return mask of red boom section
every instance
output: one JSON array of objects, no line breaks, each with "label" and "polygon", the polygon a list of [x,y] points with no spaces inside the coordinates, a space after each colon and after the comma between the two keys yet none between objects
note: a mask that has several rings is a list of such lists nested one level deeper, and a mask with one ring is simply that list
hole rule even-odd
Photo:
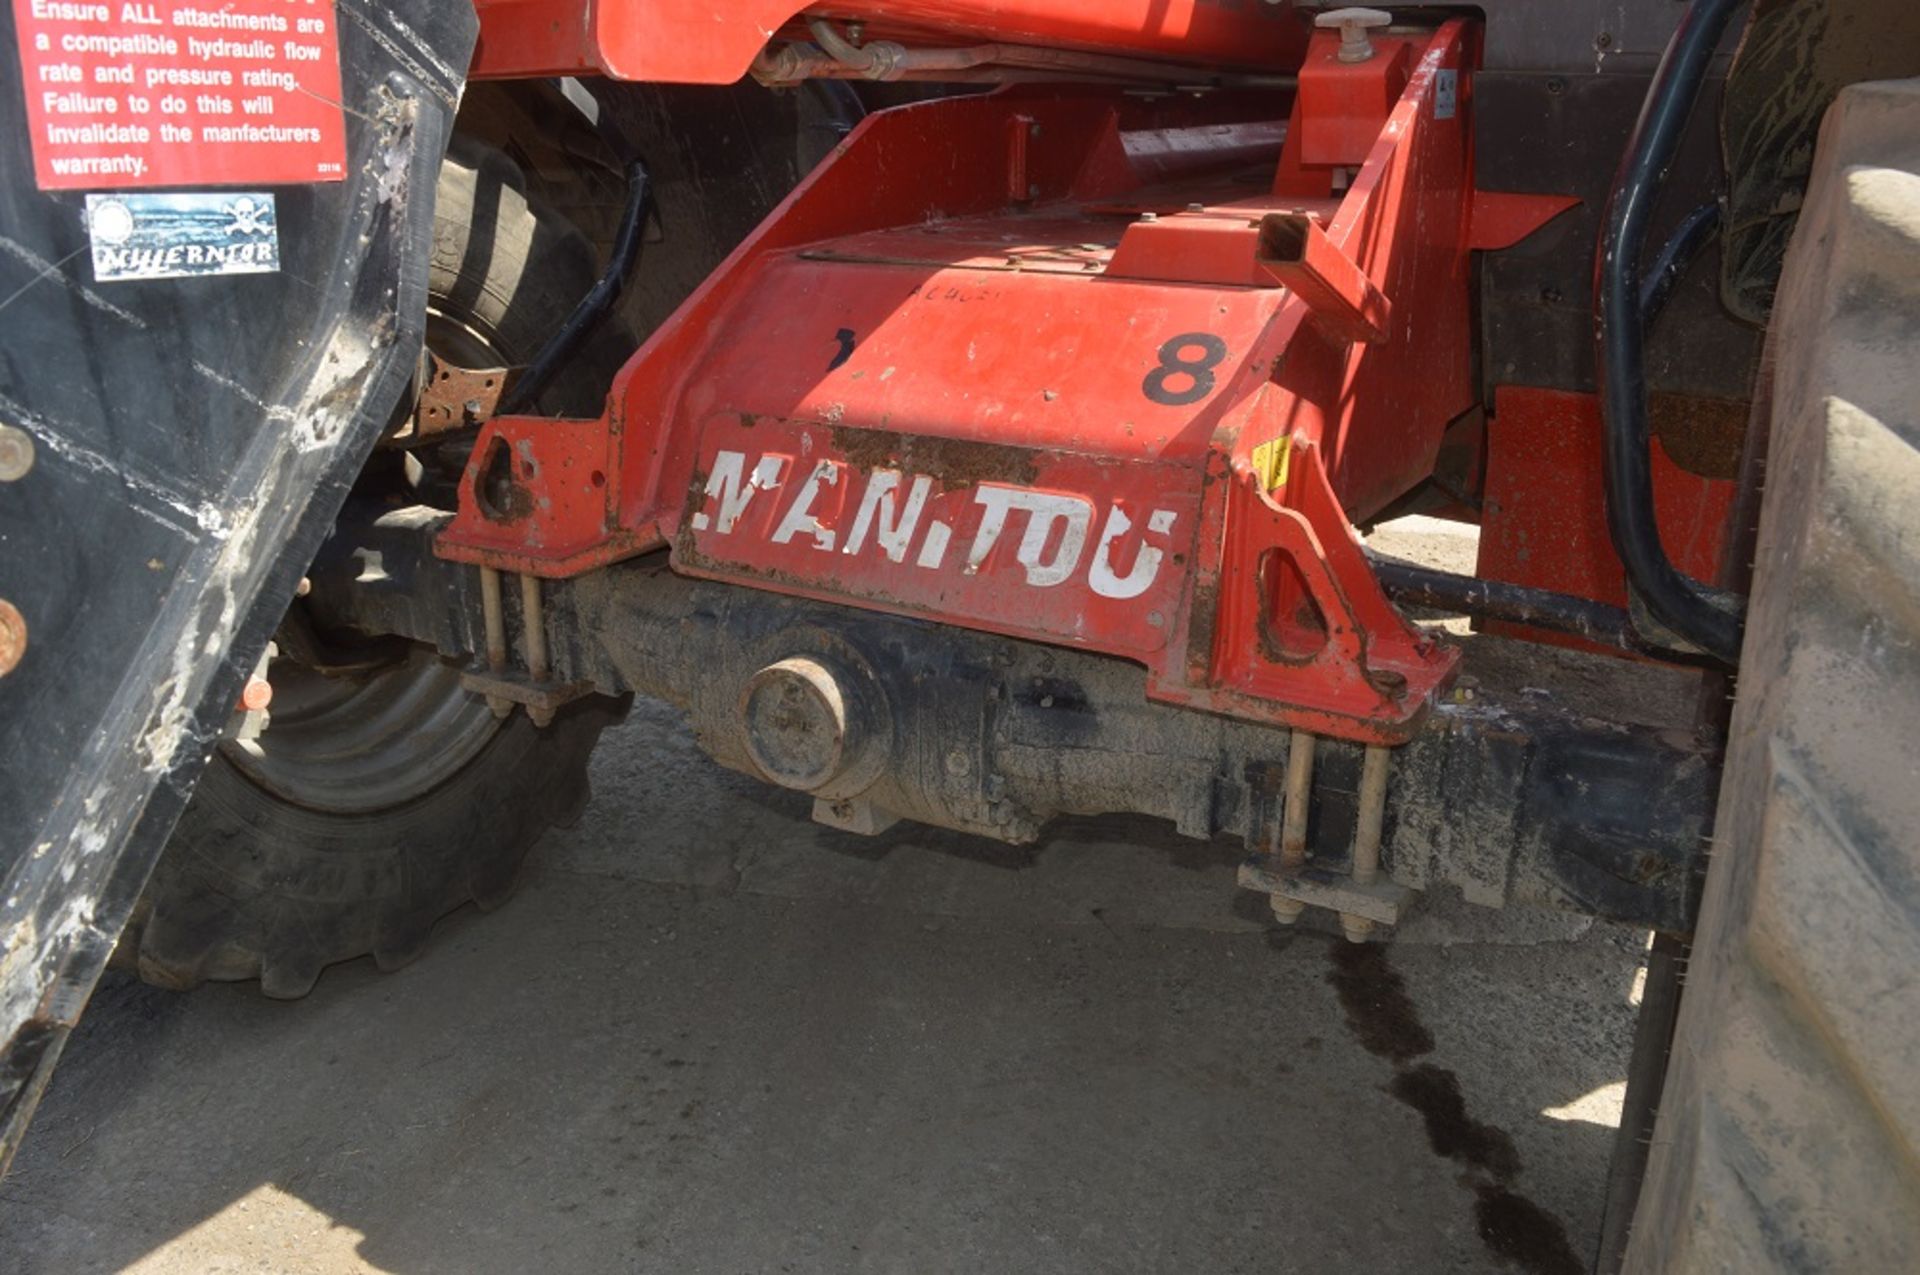
[{"label": "red boom section", "polygon": [[1014,91],[939,100],[869,117],[633,358],[599,421],[496,418],[482,430],[442,555],[547,577],[576,574],[664,544],[685,573],[1111,653],[1146,665],[1154,698],[1361,740],[1404,740],[1453,667],[1454,655],[1409,627],[1383,596],[1350,527],[1427,476],[1446,424],[1471,406],[1468,266],[1477,206],[1503,240],[1565,207],[1567,200],[1475,201],[1470,170],[1470,26],[1454,20],[1430,34],[1380,36],[1371,62],[1339,64],[1331,32],[1315,39],[1289,126],[1258,118],[1288,108],[1286,100],[1157,106],[1115,93]]},{"label": "red boom section", "polygon": [[867,0],[863,3],[807,5],[799,0],[475,0],[482,26],[470,79],[589,73],[639,82],[733,83],[745,75],[754,56],[801,15],[862,20],[870,38],[900,39],[921,44],[992,41],[1132,54],[1208,66],[1291,70],[1305,47],[1305,26],[1290,5],[1257,0]]}]

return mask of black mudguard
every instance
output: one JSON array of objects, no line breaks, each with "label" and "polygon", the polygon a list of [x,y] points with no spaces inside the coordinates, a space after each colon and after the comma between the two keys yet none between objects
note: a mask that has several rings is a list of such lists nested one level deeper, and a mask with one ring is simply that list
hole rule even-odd
[{"label": "black mudguard", "polygon": [[478,25],[469,5],[428,0],[338,0],[338,28],[348,150],[345,181],[278,187],[279,272],[101,284],[92,278],[81,195],[35,189],[11,6],[0,6],[0,422],[30,436],[34,460],[24,476],[0,483],[0,595],[25,625],[25,650],[0,684],[0,1170],[9,1161],[61,1049],[281,613],[412,374],[422,340],[435,185]]}]

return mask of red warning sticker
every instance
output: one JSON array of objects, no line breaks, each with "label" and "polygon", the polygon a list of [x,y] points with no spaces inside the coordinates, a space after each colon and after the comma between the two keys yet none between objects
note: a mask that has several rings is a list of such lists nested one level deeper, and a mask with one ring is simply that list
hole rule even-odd
[{"label": "red warning sticker", "polygon": [[345,149],[335,8],[331,0],[12,0],[37,183],[41,189],[105,189],[174,186],[267,185],[342,180]]}]

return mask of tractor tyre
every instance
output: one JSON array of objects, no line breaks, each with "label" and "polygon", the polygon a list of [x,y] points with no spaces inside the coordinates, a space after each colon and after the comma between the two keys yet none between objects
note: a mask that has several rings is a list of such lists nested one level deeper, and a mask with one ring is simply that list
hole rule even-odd
[{"label": "tractor tyre", "polygon": [[1775,304],[1773,411],[1753,584],[1713,849],[1649,1159],[1626,1256],[1630,1272],[1920,1270],[1920,747],[1920,228],[1920,80],[1858,84],[1843,91],[1826,117],[1809,189]]},{"label": "tractor tyre", "polygon": [[[576,701],[539,729],[520,711],[502,721],[460,683],[460,670],[429,648],[388,640],[362,672],[324,674],[284,657],[270,662],[270,720],[257,739],[224,741],[213,756],[133,914],[116,958],[153,984],[184,990],[206,980],[257,980],[270,998],[306,995],[324,966],[370,954],[384,970],[417,956],[437,919],[471,901],[490,909],[510,894],[527,851],[548,827],[575,819],[588,798],[586,764],[600,732],[623,711],[613,700]],[[595,250],[576,229],[528,194],[519,168],[499,152],[457,137],[439,175],[426,343],[439,356],[465,367],[525,365],[596,279]],[[540,399],[540,411],[596,415],[614,374],[634,344],[623,327],[604,327]]]}]

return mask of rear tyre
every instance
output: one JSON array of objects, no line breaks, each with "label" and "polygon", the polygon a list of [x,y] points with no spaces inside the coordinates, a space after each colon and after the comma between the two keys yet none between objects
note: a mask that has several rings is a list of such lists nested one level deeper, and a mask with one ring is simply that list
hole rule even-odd
[{"label": "rear tyre", "polygon": [[[384,970],[417,956],[436,920],[469,901],[492,908],[510,894],[526,852],[548,827],[572,821],[588,801],[586,762],[601,730],[622,711],[613,701],[593,699],[572,704],[541,730],[519,712],[502,722],[459,684],[459,671],[430,649],[389,644],[362,649],[362,672],[323,674],[288,657],[272,661],[270,723],[255,741],[228,741],[215,753],[135,911],[120,953],[147,982],[182,990],[206,980],[258,979],[267,996],[304,996],[326,965],[371,954]],[[457,137],[438,180],[427,341],[436,354],[468,368],[525,364],[595,280],[598,268],[592,246],[565,220],[526,193],[520,170],[500,153]],[[632,341],[617,323],[602,329],[539,403],[554,414],[595,414]],[[313,651],[314,643],[286,641],[282,651]]]},{"label": "rear tyre", "polygon": [[1634,1271],[1920,1270],[1920,743],[1920,371],[1920,80],[1855,85],[1843,91],[1824,122],[1815,169],[1776,302],[1774,411],[1753,589],[1712,857],[1666,1082],[1625,1266]]}]

